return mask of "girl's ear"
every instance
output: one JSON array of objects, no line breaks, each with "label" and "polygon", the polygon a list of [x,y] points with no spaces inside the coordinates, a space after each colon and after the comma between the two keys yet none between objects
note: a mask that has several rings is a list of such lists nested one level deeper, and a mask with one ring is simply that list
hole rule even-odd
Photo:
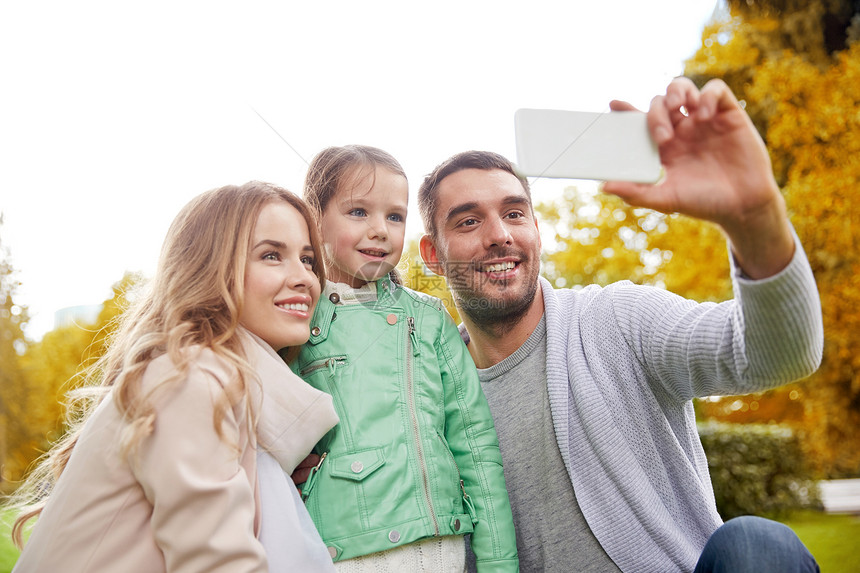
[{"label": "girl's ear", "polygon": [[439,261],[437,254],[437,247],[429,235],[423,235],[419,242],[419,251],[422,259],[429,269],[434,273],[440,276],[445,276],[443,263]]}]

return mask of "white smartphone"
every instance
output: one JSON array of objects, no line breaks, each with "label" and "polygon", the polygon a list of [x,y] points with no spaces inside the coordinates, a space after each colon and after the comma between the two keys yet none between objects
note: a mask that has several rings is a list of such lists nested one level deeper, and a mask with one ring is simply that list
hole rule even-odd
[{"label": "white smartphone", "polygon": [[518,167],[522,175],[539,177],[627,181],[654,183],[659,179],[662,169],[657,146],[650,137],[644,113],[635,111],[599,113],[541,109],[518,109],[515,114],[515,126]]}]

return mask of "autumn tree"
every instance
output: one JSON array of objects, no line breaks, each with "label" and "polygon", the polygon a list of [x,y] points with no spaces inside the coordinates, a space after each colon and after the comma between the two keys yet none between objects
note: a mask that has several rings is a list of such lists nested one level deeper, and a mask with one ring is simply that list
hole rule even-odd
[{"label": "autumn tree", "polygon": [[10,441],[9,474],[12,479],[20,479],[34,459],[49,448],[50,444],[60,438],[65,430],[66,394],[84,381],[80,375],[102,355],[118,318],[128,304],[128,298],[134,287],[141,280],[139,275],[129,274],[113,286],[112,296],[105,301],[97,318],[94,323],[75,323],[57,328],[45,334],[40,342],[32,344],[20,359],[24,382],[16,388],[10,404],[14,418],[21,421],[20,427]]},{"label": "autumn tree", "polygon": [[596,194],[596,190],[567,187],[559,200],[538,203],[536,207],[544,239],[544,274],[555,286],[575,288],[590,284],[604,285],[621,280],[662,287],[701,301],[725,301],[731,294],[726,245],[721,233],[715,226],[675,215],[667,215],[629,206],[618,198]]},{"label": "autumn tree", "polygon": [[[741,100],[768,145],[776,175],[787,202],[792,223],[801,238],[817,278],[824,313],[826,344],[822,367],[813,378],[757,395],[702,401],[696,405],[702,415],[738,422],[790,422],[802,431],[809,456],[824,474],[835,476],[860,474],[860,303],[860,255],[856,252],[860,215],[857,198],[860,175],[860,113],[860,3],[831,1],[805,2],[729,1],[729,13],[719,15],[704,29],[702,47],[686,65],[686,74],[700,85],[712,78],[723,78]],[[599,196],[593,190],[570,187],[561,199],[537,205],[545,236],[544,274],[557,286],[575,287],[591,283],[604,284],[623,279],[660,286],[695,300],[723,300],[731,296],[725,240],[714,226],[700,221],[633,208],[612,197]]]},{"label": "autumn tree", "polygon": [[[821,370],[807,383],[787,390],[802,401],[792,412],[807,435],[811,453],[821,468],[834,475],[860,474],[860,336],[860,280],[860,256],[857,252],[860,206],[857,199],[860,180],[860,51],[860,2],[831,0],[754,2],[729,0],[730,13],[709,24],[703,34],[703,46],[687,64],[686,73],[700,84],[715,77],[725,80],[746,105],[766,141],[795,226],[809,256],[821,293],[825,327],[825,355]],[[746,407],[746,399],[731,404]]]},{"label": "autumn tree", "polygon": [[455,321],[459,322],[459,316],[454,304],[454,300],[444,277],[436,275],[427,268],[420,256],[418,239],[412,239],[407,242],[397,270],[406,286],[413,289],[441,299],[447,311],[451,314]]},{"label": "autumn tree", "polygon": [[[22,429],[22,420],[15,415],[15,391],[24,385],[24,378],[20,362],[22,353],[26,350],[28,342],[23,330],[28,320],[27,308],[15,302],[14,298],[19,284],[15,276],[14,269],[9,259],[9,253],[2,241],[0,234],[0,491],[5,490],[9,478],[8,471],[10,452],[15,451],[10,445]],[[2,229],[3,217],[0,213],[0,229]]]}]

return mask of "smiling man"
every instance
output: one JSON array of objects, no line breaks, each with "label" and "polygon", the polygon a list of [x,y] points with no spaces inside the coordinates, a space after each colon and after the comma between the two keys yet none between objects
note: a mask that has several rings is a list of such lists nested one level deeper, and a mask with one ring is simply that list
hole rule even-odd
[{"label": "smiling man", "polygon": [[[823,340],[820,303],[811,270],[791,227],[763,142],[728,87],[716,80],[701,90],[681,77],[653,102],[648,114],[649,129],[660,150],[666,177],[656,185],[611,182],[603,188],[632,204],[701,218],[720,224],[731,246],[735,299],[721,304],[699,304],[659,289],[622,282],[603,288],[593,285],[578,291],[554,288],[539,276],[541,243],[528,186],[504,157],[488,152],[463,152],[444,162],[426,177],[419,191],[419,205],[427,234],[421,240],[421,256],[434,272],[446,276],[463,320],[462,335],[474,360],[495,421],[517,532],[518,549],[522,571],[817,571],[814,559],[791,531],[778,523],[758,518],[739,518],[723,525],[716,508],[705,456],[696,430],[692,397],[756,392],[810,375],[820,363]],[[612,109],[630,109],[624,102],[612,102]]]}]

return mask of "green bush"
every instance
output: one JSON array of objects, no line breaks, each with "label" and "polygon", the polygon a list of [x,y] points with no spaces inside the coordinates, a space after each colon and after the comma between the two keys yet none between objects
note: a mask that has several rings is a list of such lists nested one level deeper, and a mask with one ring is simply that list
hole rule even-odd
[{"label": "green bush", "polygon": [[725,520],[742,515],[778,515],[798,509],[821,506],[819,489],[803,456],[799,442],[793,431],[785,426],[758,424],[735,424],[715,422],[699,423],[699,432],[707,457],[718,510]]}]

